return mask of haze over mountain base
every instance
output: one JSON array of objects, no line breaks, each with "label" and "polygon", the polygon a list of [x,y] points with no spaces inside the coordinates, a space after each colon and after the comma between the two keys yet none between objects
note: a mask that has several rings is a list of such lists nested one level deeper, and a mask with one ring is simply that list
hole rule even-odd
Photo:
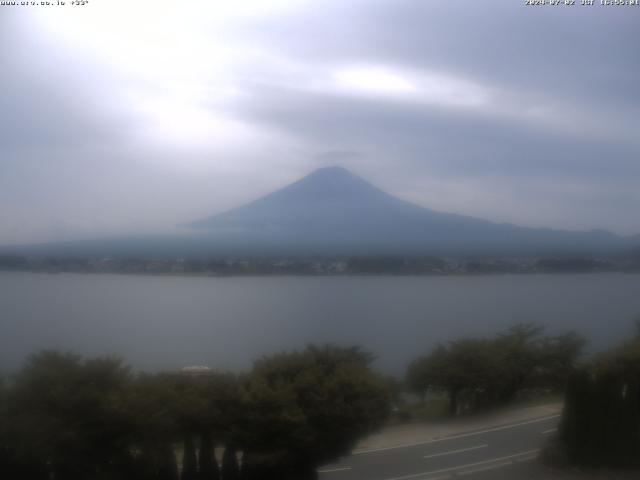
[{"label": "haze over mountain base", "polygon": [[502,256],[581,255],[605,255],[624,251],[640,244],[640,237],[623,237],[601,230],[582,232],[529,228],[503,223],[496,223],[472,217],[434,211],[391,196],[343,168],[331,167],[318,170],[292,184],[236,209],[183,225],[184,235],[152,235],[2,248],[5,253],[85,257],[89,256],[197,257],[253,255],[260,256],[401,255],[498,255]]}]

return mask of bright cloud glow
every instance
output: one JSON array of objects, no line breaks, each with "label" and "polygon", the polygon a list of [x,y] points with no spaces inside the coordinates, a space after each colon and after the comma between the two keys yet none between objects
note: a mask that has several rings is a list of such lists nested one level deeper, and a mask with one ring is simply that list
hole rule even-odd
[{"label": "bright cloud glow", "polygon": [[358,92],[373,93],[381,93],[398,94],[411,93],[416,91],[416,87],[402,76],[377,68],[356,68],[340,71],[334,74],[337,87]]},{"label": "bright cloud glow", "polygon": [[[637,27],[624,8],[562,17],[542,15],[534,19],[518,5],[490,0],[494,7],[448,1],[439,8],[424,8],[424,2],[397,2],[393,0],[92,0],[86,7],[6,8],[1,17],[3,96],[0,139],[0,243],[72,237],[72,232],[118,233],[120,219],[131,219],[132,230],[144,222],[161,227],[229,208],[283,185],[319,166],[338,163],[399,194],[422,178],[451,188],[440,191],[424,183],[407,197],[439,209],[531,224],[575,228],[582,212],[584,224],[633,233],[640,232],[637,216],[640,141],[637,133],[638,103],[633,84],[639,66],[632,49],[617,48],[633,43]],[[538,34],[558,46],[542,54],[512,47]],[[568,181],[587,186],[584,192],[566,187],[567,197],[549,195],[546,185],[558,178],[558,193]],[[489,176],[500,175],[495,184],[513,181],[513,187],[497,197]],[[69,225],[69,232],[46,231],[49,225]],[[584,47],[577,50],[564,42],[568,34]],[[562,221],[548,212],[567,211]],[[539,78],[558,79],[552,88]],[[529,189],[522,186],[530,180],[540,183]]]},{"label": "bright cloud glow", "polygon": [[[252,45],[245,45],[231,33],[235,23],[248,19],[275,14],[300,3],[292,0],[243,0],[232,2],[193,0],[187,3],[173,0],[104,0],[83,8],[34,9],[34,14],[47,33],[51,33],[77,56],[78,63],[88,62],[104,64],[123,80],[124,90],[112,92],[128,102],[133,111],[147,119],[149,125],[143,129],[145,140],[154,138],[162,142],[176,142],[189,146],[234,141],[239,123],[227,120],[222,112],[216,112],[216,107],[222,107],[240,93],[233,83],[233,75],[240,60],[255,56]],[[246,133],[249,129],[246,125],[242,130]]]},{"label": "bright cloud glow", "polygon": [[420,88],[422,100],[426,102],[461,107],[478,107],[490,104],[491,97],[489,89],[473,82],[450,75],[431,73],[426,73],[421,75],[418,84]]},{"label": "bright cloud glow", "polygon": [[462,107],[472,107],[484,105],[489,101],[489,95],[487,89],[471,82],[451,76],[429,72],[397,72],[387,68],[377,67],[354,67],[336,71],[333,75],[334,87],[343,92],[350,94],[373,96],[385,96],[425,103]]}]

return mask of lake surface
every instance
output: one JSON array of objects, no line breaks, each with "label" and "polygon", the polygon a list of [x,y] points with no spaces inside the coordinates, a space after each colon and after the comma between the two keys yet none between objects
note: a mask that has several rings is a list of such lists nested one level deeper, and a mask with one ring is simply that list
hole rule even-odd
[{"label": "lake surface", "polygon": [[68,349],[86,356],[119,355],[136,368],[153,370],[203,364],[220,369],[239,370],[248,368],[255,357],[284,349],[299,348],[310,342],[360,345],[378,355],[377,366],[386,373],[402,373],[410,360],[429,351],[434,344],[468,335],[489,335],[520,321],[535,321],[547,326],[551,334],[573,329],[587,337],[593,350],[609,347],[633,334],[633,319],[640,315],[640,275],[611,274],[384,277],[251,277],[217,278],[84,274],[0,273],[0,372],[17,369],[27,355],[43,348]]}]

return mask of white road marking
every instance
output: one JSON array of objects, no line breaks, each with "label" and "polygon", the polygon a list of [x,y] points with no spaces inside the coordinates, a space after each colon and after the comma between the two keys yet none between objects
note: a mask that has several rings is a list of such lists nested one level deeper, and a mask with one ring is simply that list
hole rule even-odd
[{"label": "white road marking", "polygon": [[338,468],[337,468],[317,470],[318,473],[329,473],[345,471],[351,470],[351,467],[340,467]]},{"label": "white road marking", "polygon": [[514,463],[510,461],[506,461],[508,462],[504,462],[496,464],[483,467],[477,468],[470,470],[462,471],[458,472],[458,475],[463,476],[481,472],[495,469],[500,468],[511,465]]},{"label": "white road marking", "polygon": [[417,442],[397,445],[388,447],[361,450],[352,452],[352,455],[360,455],[385,451],[429,444],[462,438],[508,429],[540,422],[560,417],[560,414],[558,414],[513,424],[506,425],[469,433],[454,435],[440,438]]},{"label": "white road marking", "polygon": [[550,429],[540,432],[544,435],[556,432],[557,430],[557,428],[553,428],[551,429]]},{"label": "white road marking", "polygon": [[536,455],[526,456],[528,457],[519,458],[516,460],[514,461],[519,462],[524,462],[534,460],[538,458],[538,457],[537,453]]},{"label": "white road marking", "polygon": [[488,444],[484,444],[476,446],[467,448],[466,448],[455,450],[439,453],[429,455],[425,455],[423,458],[427,459],[437,457],[455,454],[458,453],[470,451],[488,447]]},{"label": "white road marking", "polygon": [[419,477],[423,477],[436,474],[466,469],[466,468],[498,462],[502,462],[504,466],[512,462],[503,462],[506,460],[539,452],[539,450],[530,450],[510,455],[473,463],[467,464],[436,470],[407,475],[385,479],[386,480],[405,480]]}]

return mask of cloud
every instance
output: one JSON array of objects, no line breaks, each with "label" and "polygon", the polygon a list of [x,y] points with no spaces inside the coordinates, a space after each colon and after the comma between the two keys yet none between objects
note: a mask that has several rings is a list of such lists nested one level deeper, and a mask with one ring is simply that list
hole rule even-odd
[{"label": "cloud", "polygon": [[579,228],[606,228],[625,233],[640,233],[637,217],[640,139],[637,135],[640,93],[634,84],[640,73],[634,47],[638,18],[626,8],[587,7],[534,9],[506,0],[436,3],[405,0],[301,1],[243,1],[222,5],[197,0],[188,7],[178,2],[142,0],[134,3],[113,0],[78,9],[3,8],[0,53],[3,94],[0,98],[0,243],[172,229],[173,225],[235,206],[281,186],[321,166],[343,164],[395,194],[427,206],[527,225]]}]

